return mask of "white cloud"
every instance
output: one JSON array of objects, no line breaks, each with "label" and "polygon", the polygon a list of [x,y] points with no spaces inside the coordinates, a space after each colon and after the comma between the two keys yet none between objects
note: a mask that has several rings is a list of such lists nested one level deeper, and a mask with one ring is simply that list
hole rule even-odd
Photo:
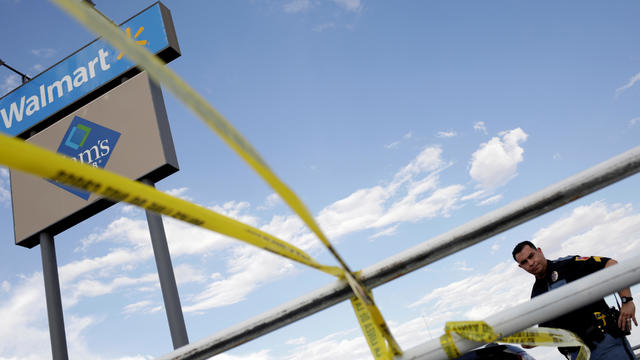
[{"label": "white cloud", "polygon": [[466,261],[458,261],[453,264],[453,268],[456,270],[463,271],[473,271],[474,269],[468,266],[467,265]]},{"label": "white cloud", "polygon": [[283,204],[283,202],[280,196],[276,193],[271,193],[271,194],[267,196],[263,205],[257,207],[258,210],[268,210],[274,208],[275,206]]},{"label": "white cloud", "polygon": [[504,196],[500,194],[492,196],[493,192],[493,189],[486,190],[482,189],[468,195],[461,196],[461,200],[464,201],[475,200],[477,205],[478,206],[482,206],[494,204],[499,202]]},{"label": "white cloud", "polygon": [[[284,12],[294,14],[304,12],[311,10],[314,6],[320,4],[320,2],[315,2],[311,0],[287,0],[282,7]],[[362,10],[362,6],[360,0],[333,0],[333,2],[339,7],[347,11],[357,13]]]},{"label": "white cloud", "polygon": [[105,256],[93,258],[87,258],[69,263],[64,265],[59,268],[59,273],[61,285],[69,284],[84,276],[94,273],[99,273],[106,276],[118,267],[130,264],[135,264],[151,256],[151,252],[143,253],[126,248],[117,248],[112,250]]},{"label": "white cloud", "polygon": [[489,198],[483,200],[478,203],[478,205],[482,206],[485,205],[489,205],[494,204],[500,201],[503,197],[502,195],[496,195]]},{"label": "white cloud", "polygon": [[[310,341],[303,337],[292,339],[285,343],[289,345],[297,345],[290,350],[288,355],[280,356],[278,358],[289,360],[313,359],[318,360],[368,360],[372,357],[362,333],[356,327],[331,334],[314,341]],[[404,348],[410,348],[431,338],[434,333],[440,329],[431,328],[435,331],[430,331],[426,324],[432,325],[427,319],[420,317],[400,324],[388,323],[395,338]],[[224,359],[233,360],[264,359],[272,359],[261,352],[262,357],[256,357],[256,353],[238,356],[225,355]],[[216,356],[216,359],[220,358],[225,354]],[[439,315],[447,316],[447,312]]]},{"label": "white cloud", "polygon": [[92,326],[101,322],[101,320],[92,316],[80,316],[72,315],[66,317],[65,328],[66,329],[67,341],[69,352],[82,359],[100,359],[103,357],[93,353],[91,350],[85,335],[87,330]]},{"label": "white cloud", "polygon": [[298,13],[303,12],[309,10],[312,6],[313,5],[311,0],[288,0],[283,6],[283,10],[287,13]]},{"label": "white cloud", "polygon": [[[414,222],[422,219],[435,217],[439,215],[447,218],[450,214],[450,210],[454,209],[457,202],[463,189],[462,185],[453,185],[445,188],[438,189],[434,191],[427,197],[419,198],[428,188],[419,189],[419,187],[411,189],[406,197],[392,205],[390,209],[378,220],[372,225],[375,227],[381,227],[389,225],[396,222],[406,221],[410,221]],[[410,191],[412,190],[420,190],[418,191]]]},{"label": "white cloud", "polygon": [[292,339],[286,341],[285,343],[289,345],[302,345],[306,343],[307,341],[308,340],[304,337],[300,337]]},{"label": "white cloud", "polygon": [[394,182],[398,183],[410,180],[411,177],[422,173],[436,170],[444,166],[444,162],[441,158],[442,154],[442,149],[439,147],[427,147],[413,160],[406,166],[397,173],[394,177]]},{"label": "white cloud", "polygon": [[488,133],[485,124],[483,121],[477,121],[479,122],[475,122],[473,127],[474,129],[475,130],[484,133],[486,136]]},{"label": "white cloud", "polygon": [[15,74],[10,74],[12,75],[7,76],[1,84],[0,82],[0,96],[3,96],[5,94],[21,85],[21,81],[19,76]]},{"label": "white cloud", "polygon": [[[233,254],[227,264],[230,275],[225,277],[217,273],[213,276],[188,263],[174,266],[177,283],[200,282],[205,284],[205,291],[188,297],[194,300],[190,305],[185,307],[185,311],[197,311],[230,304],[240,301],[256,287],[282,276],[291,271],[294,267],[289,261],[266,252],[246,245],[222,235],[169,218],[164,218],[164,224],[168,243],[174,262],[184,256],[198,256],[205,257],[213,251],[228,250]],[[125,247],[113,250],[105,256],[78,261],[62,266],[60,270],[61,283],[68,294],[62,297],[67,307],[75,305],[84,297],[102,296],[119,290],[136,291],[155,290],[158,285],[157,274],[153,273],[135,277],[118,274],[125,270],[130,271],[153,256],[150,245],[149,232],[146,221],[122,217],[114,221],[99,233],[92,234],[82,241],[84,249],[98,242],[111,242],[120,244]],[[266,226],[267,230],[272,230],[288,239],[292,237],[290,231],[299,242],[309,241],[305,237],[311,237],[299,220],[293,222],[292,218],[274,217],[271,223]],[[258,218],[247,214],[250,204],[242,202],[229,202],[222,205],[211,207],[216,211],[253,225],[257,225]],[[152,312],[160,309],[147,303],[140,303],[124,309],[126,313],[141,311]]]},{"label": "white cloud", "polygon": [[620,95],[621,93],[635,85],[636,82],[640,81],[640,73],[637,73],[629,79],[629,81],[623,86],[617,89],[616,90],[616,96]]},{"label": "white cloud", "polygon": [[629,121],[629,125],[630,127],[634,126],[638,124],[640,124],[640,117],[635,117],[637,118],[634,118]]},{"label": "white cloud", "polygon": [[145,213],[145,210],[137,206],[131,205],[132,204],[121,203],[122,209],[122,213],[132,216],[138,216]]},{"label": "white cloud", "polygon": [[400,143],[399,141],[394,141],[396,142],[393,142],[389,144],[384,145],[385,148],[388,149],[394,149],[398,147]]},{"label": "white cloud", "polygon": [[[163,223],[170,252],[172,256],[191,255],[205,255],[213,251],[223,249],[236,241],[225,236],[172,218],[163,217]],[[145,259],[152,256],[151,242],[147,220],[138,220],[126,217],[122,217],[109,224],[102,232],[91,234],[81,241],[82,245],[81,249],[85,249],[92,244],[105,241],[128,244],[136,248],[136,259]],[[251,216],[240,216],[240,209],[230,204],[223,211],[245,220],[255,222],[255,218]]]},{"label": "white cloud", "polygon": [[348,11],[357,12],[359,12],[362,8],[362,6],[360,0],[332,0],[341,7]]},{"label": "white cloud", "polygon": [[229,201],[221,206],[217,205],[210,207],[210,209],[216,212],[232,218],[252,226],[257,226],[258,222],[258,218],[255,216],[247,214],[246,211],[250,209],[251,205],[247,202]]},{"label": "white cloud", "polygon": [[194,199],[184,194],[190,190],[186,187],[180,187],[182,188],[171,189],[164,191],[166,193],[172,196],[180,198],[189,201],[193,202],[195,200]]},{"label": "white cloud", "polygon": [[206,281],[206,277],[202,269],[193,266],[189,264],[180,264],[174,267],[174,272],[177,284],[182,284],[194,282],[198,283]]},{"label": "white cloud", "polygon": [[442,138],[448,138],[457,136],[457,134],[456,132],[451,130],[452,131],[440,131],[437,133],[437,137]]},{"label": "white cloud", "polygon": [[305,251],[311,250],[320,246],[320,242],[315,235],[311,233],[307,227],[297,215],[281,216],[278,215],[273,217],[269,223],[261,227],[261,230],[273,235],[296,246]]},{"label": "white cloud", "polygon": [[331,29],[333,29],[337,26],[333,23],[325,23],[317,25],[313,28],[313,31],[318,32],[322,32]]},{"label": "white cloud", "polygon": [[318,216],[318,220],[322,228],[326,230],[330,238],[336,238],[351,232],[368,228],[383,215],[384,209],[384,203],[390,196],[381,185],[367,189],[361,189],[321,210]]},{"label": "white cloud", "polygon": [[256,288],[293,271],[293,263],[281,257],[253,247],[242,246],[234,249],[232,258],[228,261],[227,268],[231,275],[225,278],[213,281],[201,293],[194,296],[192,303],[183,305],[184,313],[196,312],[232,304],[239,302],[245,299],[247,295]]},{"label": "white cloud", "polygon": [[[508,259],[496,265],[484,274],[477,274],[434,290],[409,305],[410,308],[426,305],[425,312],[430,313],[438,313],[444,311],[456,314],[460,319],[481,319],[498,311],[504,310],[528,299],[533,281],[530,276],[517,267],[512,260]],[[457,320],[452,317],[446,320]]]},{"label": "white cloud", "polygon": [[523,148],[519,146],[520,142],[526,141],[528,135],[521,128],[499,133],[500,137],[494,137],[486,143],[481,144],[480,148],[472,154],[471,165],[469,173],[472,178],[479,183],[480,188],[486,190],[493,190],[505,184],[517,175],[517,164],[523,161]]},{"label": "white cloud", "polygon": [[134,356],[130,356],[120,357],[114,360],[152,360],[154,357],[150,355],[136,355]]},{"label": "white cloud", "polygon": [[50,48],[42,48],[40,49],[33,49],[31,50],[32,54],[33,54],[39,57],[48,58],[53,56],[58,52],[54,49]]},{"label": "white cloud", "polygon": [[77,304],[81,297],[95,297],[110,294],[122,288],[133,287],[136,292],[141,286],[148,285],[159,288],[158,276],[157,273],[149,273],[138,277],[119,276],[104,282],[97,280],[88,278],[84,278],[75,283],[66,285],[64,288],[67,295],[63,297],[64,303],[67,307]]},{"label": "white cloud", "polygon": [[201,255],[206,256],[215,251],[219,251],[228,247],[238,242],[238,241],[212,231],[198,227],[173,219],[165,218],[165,227],[170,253],[177,258],[184,255]]},{"label": "white cloud", "polygon": [[0,167],[0,204],[6,206],[10,205],[11,196],[9,188],[9,170],[4,167]]},{"label": "white cloud", "polygon": [[154,313],[159,311],[163,309],[163,307],[158,305],[151,301],[147,300],[141,301],[124,306],[122,312],[123,314],[128,315],[136,313]]},{"label": "white cloud", "polygon": [[261,351],[244,355],[232,355],[225,353],[220,354],[215,356],[215,360],[272,360],[276,358],[271,357],[268,350],[261,350]]},{"label": "white cloud", "polygon": [[14,287],[10,297],[0,304],[0,317],[2,321],[0,325],[0,339],[12,339],[9,341],[0,341],[0,357],[10,358],[36,360],[50,357],[50,344],[48,331],[46,311],[44,305],[44,292],[43,279],[41,273],[36,273],[29,277],[26,277]]},{"label": "white cloud", "polygon": [[[318,340],[312,341],[306,340],[305,343],[290,350],[290,354],[282,358],[289,360],[298,360],[306,359],[323,360],[327,359],[344,360],[367,360],[373,358],[360,329],[354,328],[333,333]],[[428,318],[422,317],[415,318],[399,324],[389,321],[388,324],[392,333],[402,348],[407,349],[433,338],[434,334],[440,335],[440,328],[433,326],[435,322],[443,322],[450,314],[447,312],[438,314],[434,314]]]},{"label": "white cloud", "polygon": [[0,289],[5,292],[9,292],[11,289],[11,285],[8,281],[4,280],[4,282],[3,280],[0,286]]},{"label": "white cloud", "polygon": [[408,132],[402,136],[402,139],[385,145],[383,146],[387,149],[393,149],[398,148],[401,143],[405,140],[408,140],[412,138],[413,136],[412,132]]},{"label": "white cloud", "polygon": [[438,183],[439,172],[448,166],[441,158],[442,150],[438,147],[427,147],[413,160],[395,174],[391,183],[385,186],[377,186],[357,190],[345,198],[337,201],[321,210],[318,216],[318,221],[327,232],[331,238],[336,238],[352,232],[367,229],[386,228],[400,222],[414,221],[437,216],[448,216],[451,210],[455,208],[464,186],[456,185],[440,188]]},{"label": "white cloud", "polygon": [[478,190],[480,191],[475,191],[474,193],[467,195],[461,197],[461,200],[464,201],[479,199],[486,197],[487,193],[487,192],[483,190]]},{"label": "white cloud", "polygon": [[[309,342],[301,346],[296,347],[288,356],[283,358],[287,360],[305,360],[309,359],[320,360],[345,360],[349,359],[358,360],[362,360],[371,359],[371,354],[363,336],[354,330],[346,331],[335,333],[315,341]],[[346,337],[352,335],[348,338]]]},{"label": "white cloud", "polygon": [[615,258],[622,261],[640,250],[640,214],[634,214],[631,204],[620,204],[608,205],[600,200],[589,205],[579,206],[572,210],[570,214],[551,225],[536,232],[531,240],[537,246],[542,248],[547,258],[555,258],[568,255],[597,255]]},{"label": "white cloud", "polygon": [[396,224],[392,226],[382,230],[383,231],[378,232],[370,237],[370,239],[372,239],[384,236],[390,236],[395,235],[397,229],[399,225],[400,224]]}]

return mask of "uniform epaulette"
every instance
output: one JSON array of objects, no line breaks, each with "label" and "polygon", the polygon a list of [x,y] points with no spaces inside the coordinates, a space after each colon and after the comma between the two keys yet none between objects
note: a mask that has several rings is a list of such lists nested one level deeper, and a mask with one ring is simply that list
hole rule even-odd
[{"label": "uniform epaulette", "polygon": [[553,261],[563,261],[578,258],[576,257],[580,257],[577,255],[569,255],[571,256],[567,256],[559,258]]}]

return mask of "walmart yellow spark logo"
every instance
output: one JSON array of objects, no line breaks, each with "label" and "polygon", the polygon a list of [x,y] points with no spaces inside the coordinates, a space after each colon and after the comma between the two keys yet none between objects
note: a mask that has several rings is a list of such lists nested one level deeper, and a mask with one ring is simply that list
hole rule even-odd
[{"label": "walmart yellow spark logo", "polygon": [[[138,36],[144,31],[144,27],[140,26],[138,30],[134,36],[134,39],[136,39],[136,43],[137,45],[141,45],[143,46],[147,44],[147,40],[137,40]],[[126,33],[128,38],[131,39],[131,28],[127,27],[125,30]],[[123,56],[123,52],[120,52],[116,60],[120,60]]]}]

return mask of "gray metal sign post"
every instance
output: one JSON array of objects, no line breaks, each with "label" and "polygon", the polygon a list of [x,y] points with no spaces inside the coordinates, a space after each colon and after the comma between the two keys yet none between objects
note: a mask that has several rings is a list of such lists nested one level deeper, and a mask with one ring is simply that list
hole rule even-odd
[{"label": "gray metal sign post", "polygon": [[46,302],[52,353],[53,360],[67,360],[68,356],[61,297],[55,248],[53,236],[46,232],[40,232],[40,242]]},{"label": "gray metal sign post", "polygon": [[[188,337],[174,274],[161,215],[147,210],[145,210],[150,233],[152,245],[155,257],[162,294],[174,349],[176,349],[189,343]],[[141,182],[151,186],[155,186],[153,182],[145,179]]]}]

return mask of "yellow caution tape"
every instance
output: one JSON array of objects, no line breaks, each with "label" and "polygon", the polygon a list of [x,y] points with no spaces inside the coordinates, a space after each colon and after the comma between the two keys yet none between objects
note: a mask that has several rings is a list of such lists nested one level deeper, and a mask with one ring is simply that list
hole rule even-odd
[{"label": "yellow caution tape", "polygon": [[[61,8],[74,17],[86,27],[92,30],[121,51],[139,67],[147,71],[150,77],[167,88],[192,110],[226,142],[260,176],[271,186],[322,242],[338,261],[344,270],[344,274],[351,274],[351,270],[330,243],[304,204],[287,185],[282,182],[270,169],[258,153],[244,137],[217,111],[199,94],[155,56],[124,35],[122,31],[92,9],[89,5],[77,0],[53,0]],[[374,303],[366,294],[362,295],[364,286],[352,276],[349,284],[356,295],[367,303]],[[382,319],[384,326],[380,330],[388,333],[388,328]]]},{"label": "yellow caution tape", "polygon": [[496,341],[515,344],[537,346],[572,347],[580,347],[577,360],[588,360],[590,356],[590,350],[580,339],[580,338],[571,332],[563,329],[540,327],[535,328],[533,327],[514,334],[507,337],[502,337],[501,334],[495,332],[492,327],[483,321],[461,321],[459,322],[447,322],[445,325],[445,333],[439,340],[444,351],[450,359],[454,359],[462,355],[456,346],[454,339],[452,334],[456,334],[463,338],[476,342],[481,342],[488,343]]},{"label": "yellow caution tape", "polygon": [[[372,293],[368,290],[364,289],[360,282],[350,285],[357,295],[350,299],[356,315],[374,358],[389,359],[394,355],[401,355],[402,351],[399,345],[393,336],[381,313],[375,304]],[[356,281],[349,273],[345,273],[347,281],[350,283]]]},{"label": "yellow caution tape", "polygon": [[162,192],[152,187],[105,170],[87,165],[21,140],[0,133],[0,163],[11,168],[49,179],[100,195],[115,201],[122,201],[211,230],[238,239],[338,277],[342,276],[344,272],[340,267],[321,265],[302,250],[270,234],[200,206]]},{"label": "yellow caution tape", "polygon": [[367,342],[374,359],[387,360],[391,360],[393,356],[385,340],[385,338],[379,326],[377,326],[367,307],[359,297],[355,296],[351,298],[351,303],[354,310],[362,331],[365,336]]}]

